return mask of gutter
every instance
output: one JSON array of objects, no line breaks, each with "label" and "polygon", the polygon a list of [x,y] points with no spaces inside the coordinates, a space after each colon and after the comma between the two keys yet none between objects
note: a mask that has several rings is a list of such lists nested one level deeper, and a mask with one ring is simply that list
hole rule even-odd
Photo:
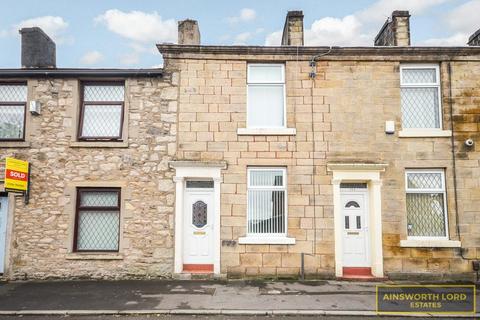
[{"label": "gutter", "polygon": [[51,69],[0,69],[0,78],[32,78],[39,77],[37,78],[50,77],[54,78],[69,77],[87,77],[91,78],[120,77],[163,77],[164,73],[164,69],[86,69],[64,68],[53,68]]},{"label": "gutter", "polygon": [[354,47],[322,46],[314,47],[304,46],[300,47],[292,46],[228,46],[206,45],[188,45],[166,44],[157,44],[158,51],[163,54],[183,54],[187,53],[196,54],[214,54],[237,55],[241,54],[260,55],[288,55],[295,56],[299,55],[312,57],[320,52],[324,52],[331,49],[329,56],[338,57],[353,56],[372,57],[395,56],[411,56],[412,58],[420,56],[434,58],[438,61],[445,60],[445,56],[451,57],[460,56],[473,56],[477,59],[480,59],[480,47],[474,46],[448,47],[411,47],[413,46],[405,47]]}]

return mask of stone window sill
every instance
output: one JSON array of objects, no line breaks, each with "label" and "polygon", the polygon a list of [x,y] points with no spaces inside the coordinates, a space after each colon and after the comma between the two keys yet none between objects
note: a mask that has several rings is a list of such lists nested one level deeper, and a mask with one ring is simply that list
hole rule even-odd
[{"label": "stone window sill", "polygon": [[124,259],[123,255],[122,255],[118,253],[68,253],[66,257],[67,260],[122,260]]},{"label": "stone window sill", "polygon": [[0,148],[28,148],[31,146],[30,142],[26,141],[0,141]]},{"label": "stone window sill", "polygon": [[240,135],[275,135],[279,136],[292,135],[296,135],[296,129],[294,128],[238,128],[237,130],[237,134]]},{"label": "stone window sill", "polygon": [[73,141],[75,142],[70,142],[70,147],[79,148],[85,147],[86,148],[128,148],[128,141]]},{"label": "stone window sill", "polygon": [[240,237],[239,240],[239,244],[287,244],[285,245],[295,244],[296,240],[295,238],[285,237],[258,237],[248,236],[246,237]]},{"label": "stone window sill", "polygon": [[449,137],[453,136],[451,130],[429,129],[407,129],[399,131],[399,137],[410,138],[416,138],[435,137]]},{"label": "stone window sill", "polygon": [[407,247],[428,248],[457,248],[461,247],[461,243],[460,241],[450,240],[437,240],[434,239],[430,240],[401,240],[400,243],[400,247]]}]

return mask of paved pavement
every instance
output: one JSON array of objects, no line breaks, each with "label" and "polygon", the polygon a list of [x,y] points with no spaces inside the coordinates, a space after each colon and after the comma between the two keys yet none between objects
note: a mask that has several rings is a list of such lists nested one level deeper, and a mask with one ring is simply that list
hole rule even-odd
[{"label": "paved pavement", "polygon": [[[359,320],[360,317],[348,316],[314,316],[316,317],[308,316],[202,316],[180,315],[152,315],[144,316],[146,315],[130,316],[107,316],[68,316],[68,319],[64,316],[21,316],[23,317],[15,316],[0,316],[0,320],[193,320],[191,319],[200,320],[280,320],[314,320],[318,319],[323,320]],[[367,319],[402,320],[406,318],[394,317],[362,317],[361,319]],[[418,319],[432,319],[430,318],[415,318]]]},{"label": "paved pavement", "polygon": [[296,282],[259,282],[231,281],[227,282],[211,281],[172,281],[153,280],[149,281],[78,281],[56,282],[13,282],[0,285],[0,310],[123,310],[218,309],[239,310],[243,309],[300,310],[324,309],[331,310],[373,310],[375,306],[375,286],[371,283],[353,283],[322,281],[300,283]]},{"label": "paved pavement", "polygon": [[350,315],[375,315],[375,283],[367,282],[312,281],[304,282],[218,281],[207,281],[149,280],[147,281],[59,281],[37,282],[13,282],[0,284],[0,314],[59,314],[79,315],[84,314],[96,315],[107,314],[161,313],[168,314],[220,314],[231,316],[239,314],[272,315],[343,315],[342,319]]}]

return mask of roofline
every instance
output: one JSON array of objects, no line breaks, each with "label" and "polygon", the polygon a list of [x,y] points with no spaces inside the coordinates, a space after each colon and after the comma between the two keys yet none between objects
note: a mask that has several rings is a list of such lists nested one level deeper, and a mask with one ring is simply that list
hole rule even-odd
[{"label": "roofline", "polygon": [[385,21],[377,35],[376,35],[374,39],[374,43],[376,43],[378,39],[381,35],[387,26],[391,23],[391,22],[390,17],[385,20],[387,21]]},{"label": "roofline", "polygon": [[480,37],[480,29],[479,29],[471,35],[468,40],[468,44],[472,43],[474,39],[478,37],[479,35]]},{"label": "roofline", "polygon": [[[204,45],[189,45],[167,44],[157,44],[158,51],[163,54],[181,54],[185,53],[196,54],[214,54],[237,55],[241,54],[256,55],[315,55],[319,53],[328,51],[331,47],[323,46],[316,47],[304,46],[228,46]],[[412,56],[426,55],[431,56],[459,56],[480,55],[480,46],[444,47],[415,47],[411,46],[405,47],[394,46],[390,47],[381,46],[363,47],[336,47],[332,47],[329,56],[395,56],[399,55]]]},{"label": "roofline", "polygon": [[119,77],[162,77],[164,73],[163,69],[91,69],[69,68],[50,68],[52,69],[44,68],[40,69],[24,68],[19,68],[15,69],[0,69],[0,78],[16,78],[39,77],[83,77],[96,78]]}]

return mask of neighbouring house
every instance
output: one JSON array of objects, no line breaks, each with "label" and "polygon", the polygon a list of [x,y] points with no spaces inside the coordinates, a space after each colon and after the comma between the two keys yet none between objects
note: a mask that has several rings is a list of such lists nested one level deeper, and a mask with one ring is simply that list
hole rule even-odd
[{"label": "neighbouring house", "polygon": [[[1,202],[0,270],[8,279],[57,278],[122,278],[139,275],[154,276],[171,274],[173,259],[173,229],[174,197],[172,175],[167,163],[174,159],[176,149],[178,76],[159,69],[138,70],[96,69],[64,69],[55,67],[55,43],[39,28],[21,29],[22,43],[22,69],[0,69],[0,146],[2,162],[8,156],[29,161],[31,165],[31,191],[28,205],[15,193],[2,193]],[[29,112],[32,103],[41,105],[38,114]]]},{"label": "neighbouring house", "polygon": [[31,162],[31,191],[28,205],[20,194],[2,192],[0,212],[0,267],[5,279],[70,278],[115,278],[182,277],[198,273],[231,278],[271,278],[296,277],[301,273],[313,278],[473,279],[472,261],[480,260],[480,94],[480,32],[474,33],[465,47],[410,47],[410,13],[396,10],[383,26],[371,47],[304,47],[303,12],[291,10],[286,17],[281,46],[201,46],[198,23],[192,19],[179,22],[179,44],[157,44],[164,59],[164,69],[69,69],[55,68],[55,44],[38,28],[22,29],[22,69],[0,69],[0,158],[13,157]]}]

